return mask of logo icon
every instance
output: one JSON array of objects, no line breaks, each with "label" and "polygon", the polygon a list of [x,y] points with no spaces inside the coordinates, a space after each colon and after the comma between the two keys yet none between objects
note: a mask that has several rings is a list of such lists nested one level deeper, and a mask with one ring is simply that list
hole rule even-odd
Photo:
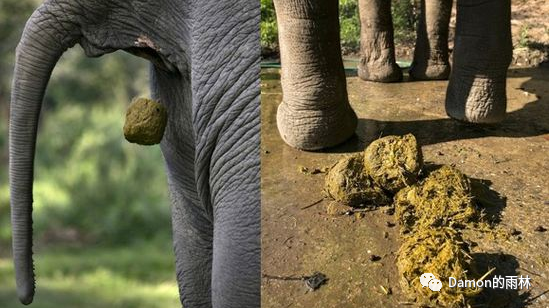
[{"label": "logo icon", "polygon": [[429,287],[430,290],[438,292],[442,289],[442,282],[435,277],[432,273],[425,273],[420,276],[420,282],[423,288],[424,287]]},{"label": "logo icon", "polygon": [[429,288],[433,291],[435,291],[437,292],[441,290],[442,286],[442,282],[440,280],[436,279],[431,279],[428,284]]}]

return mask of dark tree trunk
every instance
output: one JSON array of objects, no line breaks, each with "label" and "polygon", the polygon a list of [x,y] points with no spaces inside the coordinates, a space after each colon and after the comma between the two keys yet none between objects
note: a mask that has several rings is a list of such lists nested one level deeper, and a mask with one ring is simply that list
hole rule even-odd
[{"label": "dark tree trunk", "polygon": [[458,0],[455,44],[453,56],[453,66],[446,97],[446,111],[449,116],[458,120],[476,123],[492,123],[500,121],[505,117],[506,109],[506,73],[512,59],[512,48],[510,18],[510,0],[492,0],[488,1],[466,0]]},{"label": "dark tree trunk", "polygon": [[448,36],[449,24],[453,0],[421,0],[421,12],[419,17],[414,55],[414,59],[409,72],[412,78],[418,80],[434,80],[447,79],[450,73],[450,66],[448,56]]},{"label": "dark tree trunk", "polygon": [[402,73],[399,67],[396,63],[395,54],[393,26],[391,14],[391,0],[359,0],[359,13],[361,26],[360,45],[361,56],[358,68],[358,76],[364,80],[380,82],[393,82],[402,80]]},{"label": "dark tree trunk", "polygon": [[277,118],[278,129],[285,142],[294,147],[306,150],[315,150],[336,145],[346,140],[354,133],[357,123],[356,115],[348,104],[345,75],[341,56],[337,0],[318,1],[314,0],[274,0],[279,32],[279,41],[282,67],[281,78],[283,99],[278,109]]}]

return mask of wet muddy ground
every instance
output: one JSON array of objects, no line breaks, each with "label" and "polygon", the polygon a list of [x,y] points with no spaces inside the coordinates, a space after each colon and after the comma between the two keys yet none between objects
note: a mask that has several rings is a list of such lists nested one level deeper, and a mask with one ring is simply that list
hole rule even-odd
[{"label": "wet muddy ground", "polygon": [[[477,244],[472,250],[473,256],[488,268],[496,267],[495,275],[529,275],[533,287],[520,291],[485,290],[480,307],[549,307],[549,231],[541,232],[539,227],[549,229],[549,69],[529,68],[515,68],[508,71],[508,116],[505,122],[496,126],[471,126],[453,121],[446,117],[443,105],[447,81],[411,82],[379,84],[362,81],[355,77],[347,77],[349,99],[359,118],[356,136],[340,146],[320,152],[303,152],[283,144],[276,127],[276,110],[282,96],[277,69],[262,70],[262,273],[262,307],[407,307],[410,299],[401,290],[395,260],[400,241],[395,217],[386,213],[384,208],[365,213],[363,218],[353,215],[331,216],[326,213],[327,201],[318,202],[323,196],[324,173],[312,174],[301,172],[302,166],[311,169],[330,166],[345,154],[361,151],[374,139],[387,135],[413,133],[422,147],[426,161],[438,164],[453,164],[467,175],[490,183],[494,206],[486,211],[498,221],[497,229],[509,235],[495,238],[481,233],[469,232],[466,239]],[[303,281],[294,279],[321,271],[329,280],[316,291],[310,291]]]}]

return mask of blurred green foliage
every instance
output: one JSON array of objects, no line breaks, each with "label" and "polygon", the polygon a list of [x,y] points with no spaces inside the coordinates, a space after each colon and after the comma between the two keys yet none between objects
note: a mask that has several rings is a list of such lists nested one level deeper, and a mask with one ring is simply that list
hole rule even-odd
[{"label": "blurred green foliage", "polygon": [[[339,0],[339,12],[341,47],[344,53],[357,52],[360,47],[360,22],[358,12],[358,0]],[[405,43],[413,43],[417,18],[417,9],[418,5],[417,0],[392,0],[392,10],[393,22],[395,33],[395,40],[396,44]],[[262,48],[274,49],[278,47],[277,38],[276,16],[272,0],[261,0],[261,42]]]},{"label": "blurred green foliage", "polygon": [[274,7],[273,0],[261,0],[260,4],[261,8],[260,38],[262,48],[275,49],[278,47],[278,31],[276,21],[276,16]]},{"label": "blurred green foliage", "polygon": [[[144,242],[122,247],[63,248],[55,247],[39,250],[35,256],[38,281],[36,294],[32,307],[41,308],[75,307],[90,308],[160,308],[181,307],[179,300],[175,277],[174,258],[169,243],[165,242],[158,243]],[[10,258],[0,258],[0,307],[21,307],[16,295],[14,273]]]},{"label": "blurred green foliage", "polygon": [[420,3],[416,0],[392,0],[392,14],[394,30],[394,35],[395,43],[398,44],[402,43],[409,44],[414,44],[415,38],[415,33],[416,25],[419,13],[419,7]]},{"label": "blurred green foliage", "polygon": [[[134,96],[148,96],[148,66],[146,61],[122,52],[106,55],[98,59],[87,59],[80,47],[76,46],[65,53],[55,68],[46,93],[39,128],[35,164],[34,199],[34,247],[38,285],[33,307],[43,308],[64,307],[92,307],[141,308],[180,307],[175,275],[173,251],[171,237],[170,210],[163,159],[159,147],[141,147],[125,142],[122,130],[126,106]],[[8,152],[7,147],[9,96],[16,47],[26,21],[40,0],[0,0],[0,307],[19,307],[10,250],[11,233],[8,183],[7,178]]]},{"label": "blurred green foliage", "polygon": [[360,23],[358,11],[358,0],[339,0],[339,11],[340,31],[341,47],[344,53],[349,52],[355,52],[359,50],[360,46]]},{"label": "blurred green foliage", "polygon": [[[122,130],[126,106],[134,96],[148,96],[148,66],[146,61],[122,52],[106,55],[98,59],[87,59],[80,47],[76,46],[64,54],[55,69],[48,87],[39,128],[35,164],[34,201],[34,232],[37,245],[73,242],[124,244],[143,239],[158,239],[169,240],[171,234],[170,213],[163,159],[159,147],[139,147],[125,141]],[[0,5],[0,65],[2,69],[0,76],[0,244],[6,247],[10,240],[9,205],[9,192],[7,180],[7,126],[9,94],[15,49],[25,22],[37,4],[35,0],[1,0]]]},{"label": "blurred green foliage", "polygon": [[[166,184],[161,155],[158,148],[140,149],[135,145],[125,142],[122,131],[124,110],[123,104],[111,101],[109,106],[98,104],[89,106],[73,103],[51,111],[48,119],[42,125],[37,148],[35,187],[35,224],[37,233],[47,235],[47,231],[64,231],[75,232],[85,238],[116,243],[126,243],[135,238],[150,238],[160,233],[166,236],[170,236],[169,219],[170,204],[166,199]],[[51,230],[53,225],[57,230]]]},{"label": "blurred green foliage", "polygon": [[13,59],[16,46],[26,20],[29,16],[35,6],[36,1],[24,0],[2,0],[0,3],[0,105],[7,95],[10,81],[10,75],[6,72],[11,72],[13,68]]},{"label": "blurred green foliage", "polygon": [[[13,69],[13,61],[16,46],[27,18],[34,6],[34,1],[24,0],[2,0],[0,3],[0,179],[5,179],[5,171],[2,164],[7,160],[7,151],[6,147],[7,141],[7,122],[8,106],[7,102],[9,95],[9,89],[11,81],[11,72]],[[4,182],[0,180],[0,185]],[[0,194],[0,201],[2,197]]]},{"label": "blurred green foliage", "polygon": [[[38,288],[33,307],[104,307],[131,308],[180,307],[175,276],[171,239],[170,211],[163,160],[159,147],[139,147],[125,141],[122,130],[126,106],[134,96],[148,96],[148,66],[146,61],[122,52],[106,55],[98,59],[86,58],[80,47],[76,46],[65,53],[55,68],[46,94],[39,128],[35,164],[34,199],[34,243]],[[9,245],[11,239],[9,197],[7,174],[8,154],[7,147],[9,96],[16,47],[26,20],[41,0],[1,0],[0,5],[0,286],[0,307],[19,307]]]}]

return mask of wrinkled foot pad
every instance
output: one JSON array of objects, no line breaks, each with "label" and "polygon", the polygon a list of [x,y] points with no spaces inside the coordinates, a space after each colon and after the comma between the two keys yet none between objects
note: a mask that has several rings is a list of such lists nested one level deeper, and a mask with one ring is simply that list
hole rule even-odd
[{"label": "wrinkled foot pad", "polygon": [[151,99],[143,98],[134,98],[131,103],[127,111],[125,124],[123,129],[126,140],[132,143],[136,143],[142,145],[153,145],[158,144],[162,140],[167,122],[167,112],[165,107],[161,104]]}]

